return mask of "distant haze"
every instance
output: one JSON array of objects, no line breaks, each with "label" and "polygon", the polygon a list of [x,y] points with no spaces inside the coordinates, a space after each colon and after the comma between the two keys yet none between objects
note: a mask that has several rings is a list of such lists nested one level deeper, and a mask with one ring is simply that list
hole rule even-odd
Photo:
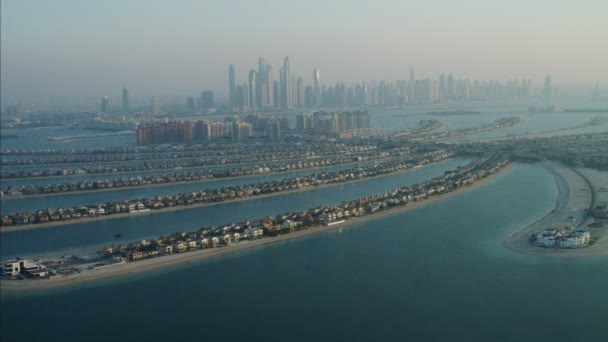
[{"label": "distant haze", "polygon": [[1,103],[34,101],[58,97],[100,98],[107,94],[118,104],[121,85],[128,87],[133,97],[196,95],[203,89],[213,89],[221,99],[226,96],[228,66],[235,64],[237,82],[245,82],[248,70],[257,67],[257,58],[262,57],[272,64],[277,74],[284,55],[290,57],[292,73],[311,83],[313,68],[321,69],[321,83],[408,79],[410,66],[414,66],[417,78],[436,77],[443,72],[473,79],[503,81],[509,78],[533,78],[536,87],[541,86],[545,74],[553,74],[554,85],[566,84],[593,85],[598,80],[608,83],[608,1],[513,0],[509,1],[353,1],[288,1],[282,0],[260,1],[135,1],[1,0]]}]

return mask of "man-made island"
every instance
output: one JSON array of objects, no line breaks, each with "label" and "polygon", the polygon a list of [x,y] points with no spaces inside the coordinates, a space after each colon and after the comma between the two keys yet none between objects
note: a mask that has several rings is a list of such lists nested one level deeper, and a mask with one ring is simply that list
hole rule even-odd
[{"label": "man-made island", "polygon": [[108,247],[99,252],[97,256],[89,259],[36,260],[20,259],[3,262],[4,278],[1,283],[4,290],[24,290],[65,285],[154,269],[159,267],[201,258],[220,255],[318,232],[341,228],[349,224],[361,222],[405,209],[419,207],[450,195],[454,195],[473,188],[472,185],[480,185],[507,170],[509,161],[506,155],[488,155],[455,170],[449,171],[443,175],[411,186],[402,187],[383,193],[347,201],[337,206],[320,206],[301,212],[290,212],[271,217],[228,224],[216,227],[204,227],[192,232],[179,232],[167,236]]}]

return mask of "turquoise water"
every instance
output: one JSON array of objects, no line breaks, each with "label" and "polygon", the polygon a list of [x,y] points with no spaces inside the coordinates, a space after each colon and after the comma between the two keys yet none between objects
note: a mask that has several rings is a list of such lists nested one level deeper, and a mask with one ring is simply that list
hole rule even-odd
[{"label": "turquoise water", "polygon": [[2,341],[28,340],[103,341],[116,338],[157,341],[162,340],[375,341],[427,340],[598,341],[608,339],[605,319],[608,315],[608,257],[568,259],[519,255],[501,248],[500,243],[509,232],[543,215],[553,207],[557,193],[551,176],[541,167],[517,163],[511,171],[494,182],[467,193],[425,207],[353,226],[341,232],[328,232],[210,260],[199,261],[150,273],[35,294],[2,295]]},{"label": "turquoise water", "polygon": [[[608,257],[556,258],[518,254],[501,247],[505,236],[543,216],[554,207],[557,190],[552,176],[539,165],[515,164],[509,172],[490,184],[428,206],[355,225],[341,231],[328,232],[238,253],[146,273],[31,294],[2,294],[0,341],[105,341],[118,338],[151,341],[163,340],[348,341],[471,341],[608,341],[606,322],[608,311]],[[0,257],[90,252],[104,245],[158,236],[167,233],[330,204],[431,178],[468,161],[464,158],[409,172],[347,185],[341,191],[333,187],[244,202],[29,231],[1,234]],[[420,106],[401,110],[369,110],[373,126],[389,128],[413,128],[423,119],[435,118],[446,123],[446,130],[482,125],[507,116],[524,116],[526,123],[480,136],[501,136],[509,133],[543,131],[573,126],[604,114],[527,114],[528,105],[546,105],[540,100]],[[47,144],[42,135],[72,135],[50,129],[32,130],[31,139],[2,139],[2,149],[6,142],[22,148],[45,148]],[[52,148],[120,146],[131,143],[132,137],[57,143]],[[483,111],[483,115],[457,116],[412,115],[422,111],[468,109]],[[41,198],[39,203],[14,202],[14,208],[65,203],[70,196]],[[127,196],[190,189],[190,185],[115,193]],[[605,103],[577,102],[555,104],[581,108],[606,107]],[[90,194],[75,199],[95,200]],[[587,130],[607,131],[607,126]],[[236,184],[236,179],[216,184]],[[106,192],[103,201],[115,195]],[[392,114],[410,114],[401,118]]]}]

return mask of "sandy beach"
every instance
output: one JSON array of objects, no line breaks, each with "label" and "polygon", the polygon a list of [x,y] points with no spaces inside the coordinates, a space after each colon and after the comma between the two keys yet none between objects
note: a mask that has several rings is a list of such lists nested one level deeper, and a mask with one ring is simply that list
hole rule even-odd
[{"label": "sandy beach", "polygon": [[[190,205],[170,207],[142,212],[124,213],[103,216],[87,217],[65,221],[58,221],[40,224],[30,224],[4,227],[0,229],[0,234],[26,230],[47,228],[59,226],[73,225],[78,223],[98,221],[123,218],[167,212],[218,205],[229,203],[233,203],[289,194],[308,191],[346,184],[351,184],[373,179],[380,178],[416,170],[420,170],[420,168],[411,168],[375,176],[358,179],[352,181],[331,183],[319,185],[310,186],[293,190],[254,196],[248,196],[235,199],[209,203],[197,203]],[[442,160],[424,165],[423,167],[429,167],[453,159],[453,158]]]},{"label": "sandy beach", "polygon": [[[554,209],[538,220],[518,231],[508,236],[503,243],[504,247],[515,252],[533,255],[539,255],[563,257],[577,257],[597,255],[608,255],[608,228],[591,228],[586,226],[595,220],[587,215],[589,209],[595,207],[599,202],[608,200],[608,193],[599,189],[608,187],[608,175],[599,171],[584,168],[574,169],[555,162],[546,162],[541,164],[554,176],[559,193]],[[594,244],[587,247],[572,249],[544,248],[532,245],[528,239],[532,233],[541,231],[555,223],[566,221],[570,217],[576,217],[575,227],[584,229],[590,232],[592,237],[597,240]]]},{"label": "sandy beach", "polygon": [[378,213],[356,218],[351,218],[341,224],[329,226],[321,226],[274,237],[267,237],[258,240],[239,242],[226,247],[206,249],[160,257],[122,264],[97,270],[88,270],[78,274],[64,277],[56,277],[48,280],[30,281],[20,281],[0,280],[0,284],[3,291],[24,291],[75,285],[81,283],[133,274],[196,260],[234,253],[244,250],[280,242],[318,233],[347,228],[355,224],[359,224],[429,205],[445,199],[450,198],[480,187],[493,181],[508,172],[513,167],[509,164],[498,172],[474,183],[473,185],[461,188],[451,192],[433,197],[424,201],[408,203],[406,206],[394,208]]}]

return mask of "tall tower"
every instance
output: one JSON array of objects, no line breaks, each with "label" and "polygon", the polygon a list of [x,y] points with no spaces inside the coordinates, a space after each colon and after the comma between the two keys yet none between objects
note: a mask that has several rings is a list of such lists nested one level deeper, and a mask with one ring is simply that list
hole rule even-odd
[{"label": "tall tower", "polygon": [[410,82],[412,82],[412,84],[415,80],[414,68],[412,66],[410,69]]},{"label": "tall tower", "polygon": [[314,69],[313,72],[313,80],[314,98],[313,102],[316,107],[319,107],[321,104],[321,96],[320,75],[320,70],[318,69]]},{"label": "tall tower", "polygon": [[304,101],[305,97],[303,80],[300,76],[297,80],[296,89],[296,95],[297,93],[296,100],[296,106],[300,108],[304,106]]},{"label": "tall tower", "polygon": [[235,107],[237,106],[236,95],[236,87],[235,70],[233,65],[231,64],[229,68],[229,89],[230,103],[231,107]]},{"label": "tall tower", "polygon": [[547,98],[551,98],[552,94],[552,82],[551,75],[546,75],[544,83],[544,97]]},{"label": "tall tower", "polygon": [[130,101],[129,90],[123,86],[122,89],[122,110],[123,114],[127,114],[130,113]]},{"label": "tall tower", "polygon": [[103,96],[101,102],[101,106],[100,111],[105,114],[109,113],[110,109],[110,101],[108,96]]},{"label": "tall tower", "polygon": [[249,73],[248,81],[249,85],[249,109],[254,111],[257,107],[256,99],[257,95],[256,86],[257,72],[253,69],[251,69]]},{"label": "tall tower", "polygon": [[266,70],[267,94],[267,103],[269,107],[275,107],[275,99],[274,95],[275,91],[274,86],[275,81],[274,78],[274,73],[271,65],[267,63]]},{"label": "tall tower", "polygon": [[260,57],[258,60],[258,69],[256,87],[257,85],[256,92],[256,101],[259,108],[264,108],[268,107],[268,96],[267,73],[267,67],[265,59]]},{"label": "tall tower", "polygon": [[152,96],[150,100],[150,113],[153,115],[158,115],[160,114],[160,110],[157,98],[156,96]]},{"label": "tall tower", "polygon": [[282,70],[281,77],[281,85],[282,89],[281,93],[282,97],[282,104],[283,108],[287,109],[292,107],[292,96],[291,98],[292,92],[291,80],[290,69],[289,58],[285,57]]},{"label": "tall tower", "polygon": [[267,71],[266,63],[265,59],[260,57],[258,61],[258,83],[266,82],[266,69]]}]

